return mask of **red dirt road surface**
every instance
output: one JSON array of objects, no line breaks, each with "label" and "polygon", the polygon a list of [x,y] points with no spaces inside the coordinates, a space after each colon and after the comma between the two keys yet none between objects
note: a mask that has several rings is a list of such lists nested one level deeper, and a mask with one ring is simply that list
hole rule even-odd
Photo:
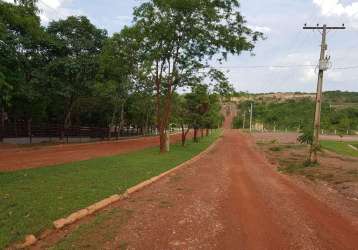
[{"label": "red dirt road surface", "polygon": [[[259,152],[252,138],[237,131],[226,129],[222,138],[211,152],[199,160],[163,179],[148,188],[133,195],[130,199],[117,203],[101,213],[112,211],[112,218],[95,225],[92,230],[88,230],[70,244],[75,248],[110,249],[139,249],[269,249],[275,250],[298,249],[358,249],[358,203],[356,205],[357,211],[354,215],[338,211],[326,203],[312,196],[304,187],[300,187],[288,177],[280,174],[266,160],[261,152]],[[78,230],[80,223],[88,223],[93,217],[77,224],[37,245],[36,248],[45,248],[65,239],[71,239],[71,234]],[[124,213],[119,211],[131,211],[125,220],[119,219]]]},{"label": "red dirt road surface", "polygon": [[[10,171],[47,166],[72,162],[91,159],[99,157],[109,156],[121,154],[159,145],[159,137],[147,137],[145,138],[133,139],[117,141],[81,144],[67,144],[47,147],[27,148],[10,148],[0,149],[0,171]],[[181,138],[181,134],[176,134],[171,136],[171,142],[178,142]]]}]

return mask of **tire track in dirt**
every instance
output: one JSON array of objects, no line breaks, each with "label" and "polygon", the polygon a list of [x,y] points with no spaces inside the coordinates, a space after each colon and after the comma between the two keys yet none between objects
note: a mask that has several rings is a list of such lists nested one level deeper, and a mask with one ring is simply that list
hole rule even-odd
[{"label": "tire track in dirt", "polygon": [[[224,213],[223,217],[229,230],[220,241],[228,249],[233,249],[233,245],[242,246],[238,249],[358,249],[358,235],[357,218],[352,218],[348,215],[344,217],[324,203],[316,199],[303,189],[298,187],[285,176],[278,173],[271,167],[257,150],[252,139],[247,136],[233,131],[227,133],[228,137],[239,151],[240,157],[236,157],[238,166],[231,168],[231,185],[229,189],[228,198],[224,206]],[[234,238],[233,225],[241,225],[241,229]]]},{"label": "tire track in dirt", "polygon": [[[144,190],[135,194],[129,199],[107,208],[112,211],[119,209],[132,212],[124,224],[116,224],[115,220],[107,220],[88,231],[72,244],[78,249],[84,246],[90,249],[117,249],[124,246],[128,249],[270,249],[335,249],[358,249],[358,218],[338,212],[312,196],[304,188],[299,187],[286,176],[281,175],[271,166],[257,149],[251,137],[226,128],[223,138],[211,152],[199,160],[163,179]],[[55,244],[66,235],[71,235],[81,223],[79,223],[61,234],[37,245],[35,249],[41,249]],[[104,235],[114,235],[109,239],[102,240]]]}]

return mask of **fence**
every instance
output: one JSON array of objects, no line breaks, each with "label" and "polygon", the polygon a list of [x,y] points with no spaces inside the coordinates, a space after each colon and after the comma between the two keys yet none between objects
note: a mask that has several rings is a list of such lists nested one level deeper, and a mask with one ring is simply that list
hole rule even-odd
[{"label": "fence", "polygon": [[85,142],[112,139],[110,138],[120,139],[120,137],[129,137],[138,136],[142,134],[141,130],[137,128],[125,128],[121,130],[93,127],[85,127],[75,126],[67,128],[57,124],[32,124],[29,122],[21,121],[17,121],[12,123],[8,122],[5,123],[0,135],[5,143],[26,144],[48,142],[64,142],[68,143],[75,142]]}]

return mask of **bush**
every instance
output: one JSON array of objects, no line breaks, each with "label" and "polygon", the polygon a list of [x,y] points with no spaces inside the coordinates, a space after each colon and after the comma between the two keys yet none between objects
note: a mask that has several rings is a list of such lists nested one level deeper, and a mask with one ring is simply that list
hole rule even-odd
[{"label": "bush", "polygon": [[304,128],[302,131],[302,132],[297,139],[301,144],[305,144],[312,145],[313,143],[313,131],[312,129]]}]

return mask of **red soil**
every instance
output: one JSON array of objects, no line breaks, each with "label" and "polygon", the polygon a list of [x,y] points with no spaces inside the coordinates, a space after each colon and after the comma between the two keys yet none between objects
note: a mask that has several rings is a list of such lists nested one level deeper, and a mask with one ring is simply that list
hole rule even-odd
[{"label": "red soil", "polygon": [[[282,132],[265,132],[263,133],[259,132],[256,132],[252,133],[252,136],[258,140],[256,141],[269,142],[275,140],[277,140],[277,142],[284,143],[297,143],[297,139],[300,134],[299,133],[291,132],[286,133]],[[334,135],[321,135],[319,140],[337,141],[354,142],[358,141],[358,135],[344,135],[342,138],[338,136]]]},{"label": "red soil", "polygon": [[[133,139],[117,141],[82,144],[66,144],[46,147],[28,148],[0,148],[0,171],[13,171],[23,169],[34,168],[72,162],[91,159],[99,157],[116,155],[131,152],[142,149],[155,146],[159,144],[159,137],[147,137],[145,138]],[[171,136],[171,142],[175,143],[181,140],[181,134],[176,134]]]},{"label": "red soil", "polygon": [[[119,208],[123,211],[132,211],[125,222],[118,223],[114,218],[95,225],[92,231],[88,231],[73,243],[74,248],[89,247],[97,249],[118,249],[125,244],[128,249],[295,249],[358,249],[358,217],[333,209],[330,205],[310,194],[309,187],[300,187],[288,177],[280,174],[268,163],[262,153],[258,151],[252,138],[237,131],[226,129],[222,139],[212,151],[199,160],[163,179],[144,190],[135,194],[129,199],[112,206],[106,210],[115,211]],[[46,248],[54,244],[78,228],[83,221],[38,244],[35,249]],[[120,214],[112,216],[118,218]]]}]

